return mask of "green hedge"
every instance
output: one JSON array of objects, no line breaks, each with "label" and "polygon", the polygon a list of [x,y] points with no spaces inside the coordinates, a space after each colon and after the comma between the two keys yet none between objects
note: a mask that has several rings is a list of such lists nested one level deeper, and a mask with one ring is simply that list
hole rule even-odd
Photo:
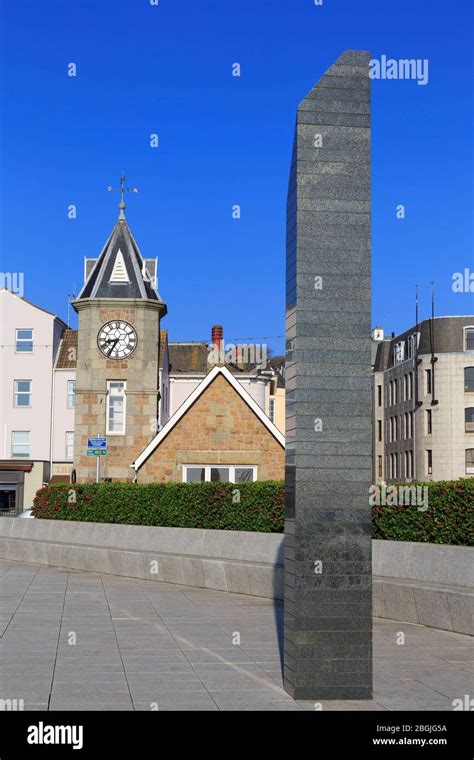
[{"label": "green hedge", "polygon": [[415,506],[373,506],[372,518],[373,526],[373,537],[379,539],[388,539],[402,541],[427,542],[440,544],[463,545],[474,546],[474,478],[451,481],[441,481],[429,483],[421,483],[399,484],[405,487],[411,486],[427,487],[427,510],[423,511]]},{"label": "green hedge", "polygon": [[[233,484],[209,483],[128,484],[112,483],[67,485],[63,484],[50,485],[38,491],[34,501],[33,516],[38,518],[146,525],[270,532],[282,532],[284,528],[284,486],[282,482],[263,481],[255,483]],[[415,506],[372,506],[373,538],[448,544],[474,545],[474,478],[450,482],[414,483],[408,485],[428,488],[428,508],[423,512]],[[240,502],[234,502],[236,491],[240,493]]]},{"label": "green hedge", "polygon": [[[132,484],[110,483],[69,485],[65,484],[50,485],[39,490],[34,500],[33,516],[38,518],[146,525],[269,532],[282,532],[284,527],[284,485],[280,482],[262,481],[253,483],[234,484],[228,483],[200,483]],[[240,502],[234,500],[240,496]]]}]

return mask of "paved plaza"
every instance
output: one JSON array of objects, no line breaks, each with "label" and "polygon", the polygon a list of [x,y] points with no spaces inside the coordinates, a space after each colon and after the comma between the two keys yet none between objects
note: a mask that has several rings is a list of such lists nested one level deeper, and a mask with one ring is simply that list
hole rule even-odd
[{"label": "paved plaza", "polygon": [[[0,699],[24,699],[24,710],[315,710],[315,702],[294,702],[282,688],[281,665],[282,606],[266,599],[174,585],[0,560]],[[471,637],[404,623],[374,619],[374,701],[322,701],[322,710],[453,710],[452,701],[474,693],[473,675],[474,653]]]}]

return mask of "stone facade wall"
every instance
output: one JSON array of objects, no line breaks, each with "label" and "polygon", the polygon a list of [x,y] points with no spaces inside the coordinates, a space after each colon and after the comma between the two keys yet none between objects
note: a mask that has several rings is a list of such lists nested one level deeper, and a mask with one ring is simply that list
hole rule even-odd
[{"label": "stone facade wall", "polygon": [[[417,461],[416,476],[418,480],[429,481],[447,480],[467,477],[465,465],[465,450],[474,447],[474,432],[465,432],[465,408],[474,406],[474,393],[464,392],[464,367],[474,366],[474,355],[468,352],[460,353],[437,353],[438,360],[435,365],[435,394],[439,403],[435,406],[430,405],[431,397],[426,391],[425,369],[431,369],[430,356],[419,357],[422,361],[419,367],[419,397],[423,403],[416,415],[416,435]],[[427,474],[427,449],[432,449],[432,475]],[[426,413],[429,408],[432,412],[432,433],[428,435]]]},{"label": "stone facade wall", "polygon": [[[114,480],[132,481],[134,473],[130,466],[133,461],[155,435],[158,403],[159,351],[159,314],[156,306],[149,302],[132,301],[130,305],[122,305],[98,300],[92,304],[79,304],[78,354],[77,361],[74,452],[77,481],[82,482],[95,481],[96,458],[86,456],[88,437],[106,434],[107,382],[111,380],[126,380],[126,435],[108,435],[108,455],[101,458],[101,477],[110,477]],[[128,359],[119,361],[108,359],[102,354],[97,345],[97,334],[102,324],[115,319],[125,320],[135,327],[138,337],[138,347]]]},{"label": "stone facade wall", "polygon": [[157,482],[182,481],[182,464],[228,464],[257,465],[257,480],[284,479],[284,449],[223,376],[217,376],[138,471],[138,482]]}]

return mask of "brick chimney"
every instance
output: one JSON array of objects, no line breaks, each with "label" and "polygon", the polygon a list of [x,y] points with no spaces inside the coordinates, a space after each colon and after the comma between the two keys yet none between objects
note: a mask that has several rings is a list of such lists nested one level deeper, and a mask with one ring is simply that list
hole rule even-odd
[{"label": "brick chimney", "polygon": [[211,332],[211,345],[219,350],[219,352],[222,350],[223,346],[224,330],[222,325],[213,325]]},{"label": "brick chimney", "polygon": [[213,325],[211,332],[211,339],[210,352],[208,358],[208,372],[214,365],[222,365],[224,362],[224,330],[222,325]]}]

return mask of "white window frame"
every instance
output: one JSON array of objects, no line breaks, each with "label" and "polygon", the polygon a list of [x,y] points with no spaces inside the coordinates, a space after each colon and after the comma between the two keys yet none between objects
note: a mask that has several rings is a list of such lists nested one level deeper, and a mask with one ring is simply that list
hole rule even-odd
[{"label": "white window frame", "polygon": [[182,464],[182,482],[189,482],[186,480],[187,468],[203,468],[205,471],[205,478],[204,482],[210,482],[210,472],[212,468],[225,468],[229,469],[229,483],[235,483],[235,469],[251,469],[253,472],[253,481],[249,482],[256,482],[257,480],[258,469],[257,465],[241,464],[231,465],[223,463],[204,464],[192,463]]},{"label": "white window frame", "polygon": [[[126,381],[120,380],[111,380],[107,382],[106,418],[106,434],[112,436],[121,436],[126,435]],[[109,424],[110,401],[114,397],[123,395],[123,429],[120,431],[114,431],[110,429]],[[111,387],[116,384],[122,384],[122,392],[118,394],[116,390],[111,394]]]},{"label": "white window frame", "polygon": [[[12,431],[11,442],[11,455],[12,459],[29,459],[30,457],[31,446],[30,435],[30,431],[19,430],[15,431]],[[15,444],[14,439],[16,434],[26,434],[28,437],[28,443],[19,443]],[[26,454],[14,454],[14,445],[21,446],[26,446],[28,450]]]},{"label": "white window frame", "polygon": [[[65,431],[65,457],[66,461],[73,461],[74,457],[74,431]],[[68,436],[72,436],[72,443],[68,443]],[[71,456],[68,456],[69,451],[71,451]]]},{"label": "white window frame", "polygon": [[473,448],[469,448],[465,450],[465,473],[469,475],[473,475],[474,473],[474,464],[472,465],[468,465],[467,460],[467,452],[470,451],[474,451],[474,449]]},{"label": "white window frame", "polygon": [[[31,408],[32,404],[32,379],[14,379],[14,399],[13,404],[15,408]],[[25,405],[17,404],[18,396],[29,396],[29,404]],[[17,389],[20,382],[25,382],[29,383],[30,387],[28,392],[24,391],[20,391]]]},{"label": "white window frame", "polygon": [[[33,328],[15,328],[15,354],[29,354],[33,353],[34,349],[34,332]],[[23,343],[31,343],[31,351],[17,351],[17,345]],[[18,338],[18,333],[24,331],[31,331],[31,339],[22,338]]]},{"label": "white window frame", "polygon": [[270,420],[274,423],[275,419],[275,399],[270,397],[269,402],[269,415]]},{"label": "white window frame", "polygon": [[[75,408],[75,394],[76,380],[67,380],[67,409],[71,409]],[[70,390],[71,383],[73,388],[72,393]],[[71,397],[72,399],[72,404],[71,401]]]}]

